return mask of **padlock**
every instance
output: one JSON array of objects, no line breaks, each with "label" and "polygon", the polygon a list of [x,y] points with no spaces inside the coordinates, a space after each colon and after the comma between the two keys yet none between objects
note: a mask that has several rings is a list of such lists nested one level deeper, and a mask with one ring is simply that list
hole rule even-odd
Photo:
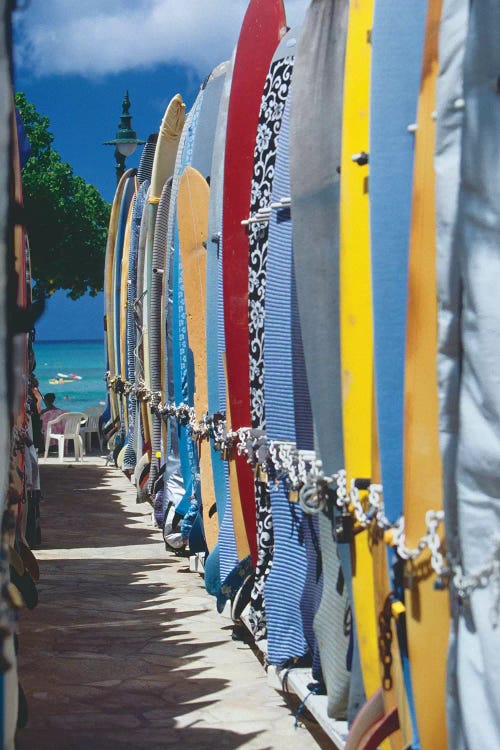
[{"label": "padlock", "polygon": [[397,622],[401,616],[405,614],[406,611],[404,603],[397,599],[393,599],[391,602],[391,612],[393,617]]},{"label": "padlock", "polygon": [[350,514],[343,513],[340,517],[336,519],[335,534],[337,543],[351,543],[353,539],[354,519]]}]

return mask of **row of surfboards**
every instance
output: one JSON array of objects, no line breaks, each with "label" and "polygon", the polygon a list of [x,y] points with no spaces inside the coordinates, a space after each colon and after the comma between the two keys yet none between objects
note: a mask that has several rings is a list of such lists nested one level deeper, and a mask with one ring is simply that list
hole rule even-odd
[{"label": "row of surfboards", "polygon": [[[329,716],[349,720],[348,748],[475,748],[479,722],[462,703],[474,671],[464,655],[462,669],[455,668],[454,635],[448,665],[449,694],[446,708],[447,652],[450,628],[460,636],[464,616],[494,666],[494,624],[477,632],[499,572],[493,538],[499,517],[488,515],[482,553],[466,565],[458,556],[468,542],[466,521],[457,529],[461,489],[456,487],[459,395],[453,392],[468,343],[448,311],[467,304],[451,296],[455,226],[470,217],[470,206],[461,202],[462,143],[480,141],[478,127],[492,127],[494,102],[481,103],[484,123],[472,114],[467,130],[467,99],[479,96],[462,69],[495,81],[495,44],[485,45],[479,74],[477,33],[492,41],[500,18],[491,1],[480,6],[459,0],[312,1],[301,29],[287,29],[282,0],[250,0],[232,61],[219,64],[204,82],[189,114],[179,94],[170,101],[158,134],[146,144],[139,168],[123,174],[112,206],[105,272],[109,407],[118,428],[115,459],[136,483],[139,500],[150,499],[168,548],[205,554],[205,584],[221,610],[229,600],[236,621],[243,615],[257,640],[266,638],[268,661],[282,669],[310,665],[317,690],[327,692]],[[480,685],[483,747],[497,747],[494,699]],[[476,253],[479,241],[462,234],[461,245]],[[484,677],[494,674],[486,660],[479,667]],[[477,177],[469,164],[468,190]],[[490,336],[492,312],[483,325]],[[446,523],[448,555],[443,540]]]},{"label": "row of surfboards", "polygon": [[[19,611],[25,607],[32,609],[38,604],[37,584],[40,574],[38,562],[31,549],[40,543],[40,532],[37,508],[40,497],[40,484],[31,413],[37,409],[32,389],[35,363],[33,347],[33,326],[44,305],[32,301],[29,241],[24,224],[21,167],[23,155],[21,122],[16,116],[9,65],[4,64],[0,76],[0,87],[3,93],[0,108],[1,117],[2,169],[4,192],[0,217],[0,251],[4,271],[0,294],[3,313],[0,317],[0,404],[0,449],[3,459],[0,463],[2,542],[0,546],[0,635],[1,655],[0,680],[0,748],[14,750],[16,732],[27,724],[27,703],[21,684],[23,676],[18,669],[18,655],[23,646],[23,634],[19,624]],[[0,27],[0,55],[7,63],[6,35],[10,40],[9,16],[7,12]]]}]

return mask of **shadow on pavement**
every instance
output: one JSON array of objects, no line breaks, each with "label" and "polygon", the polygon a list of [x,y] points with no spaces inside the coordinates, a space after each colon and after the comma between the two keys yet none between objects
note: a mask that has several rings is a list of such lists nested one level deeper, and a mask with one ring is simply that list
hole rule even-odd
[{"label": "shadow on pavement", "polygon": [[[19,675],[29,702],[30,724],[18,734],[16,750],[135,750],[177,747],[185,749],[236,750],[244,745],[251,748],[260,731],[237,732],[225,726],[222,693],[229,681],[210,674],[212,660],[204,664],[204,654],[226,643],[229,634],[214,629],[207,616],[214,604],[201,587],[194,587],[180,574],[174,588],[165,581],[185,569],[188,561],[166,556],[159,532],[144,526],[151,509],[125,503],[123,489],[116,490],[116,469],[97,466],[73,467],[42,465],[42,543],[39,555],[42,575],[39,585],[39,607],[21,614],[19,645]],[[204,726],[205,716],[214,719]]]}]

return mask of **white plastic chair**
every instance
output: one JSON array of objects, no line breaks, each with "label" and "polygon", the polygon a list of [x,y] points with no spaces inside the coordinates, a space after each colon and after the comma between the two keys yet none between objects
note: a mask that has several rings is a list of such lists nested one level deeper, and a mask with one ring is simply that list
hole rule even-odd
[{"label": "white plastic chair", "polygon": [[[83,460],[84,450],[84,444],[80,432],[80,428],[87,423],[88,416],[81,412],[65,412],[47,423],[44,458],[47,458],[51,440],[56,440],[58,443],[58,452],[59,462],[63,462],[66,441],[72,440],[74,444],[75,461]],[[64,429],[63,433],[52,432],[52,426],[63,423]]]},{"label": "white plastic chair", "polygon": [[100,407],[90,407],[83,412],[88,416],[88,420],[82,429],[86,450],[90,452],[92,444],[92,435],[96,434],[98,438],[101,454],[103,451],[103,440],[101,432],[99,428],[99,424],[103,411]]}]

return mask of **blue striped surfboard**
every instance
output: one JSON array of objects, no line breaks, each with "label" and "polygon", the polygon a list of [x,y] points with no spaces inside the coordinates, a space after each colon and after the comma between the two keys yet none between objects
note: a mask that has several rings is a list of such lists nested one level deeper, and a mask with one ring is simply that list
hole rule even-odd
[{"label": "blue striped surfboard", "polygon": [[[326,473],[333,474],[344,465],[339,322],[339,174],[341,143],[343,79],[349,3],[344,0],[333,5],[327,0],[320,0],[309,7],[298,46],[292,90],[290,149],[291,204],[292,210],[295,277],[307,375],[316,435],[316,445]],[[353,645],[350,682],[346,672],[347,645],[343,624],[352,600],[350,546],[334,543],[331,519],[322,513],[319,520],[324,576],[323,596],[314,623],[328,695],[328,714],[340,719],[347,713],[353,719],[364,700],[364,696],[354,624],[350,633]],[[311,118],[310,112],[318,107],[320,101],[322,116]]]},{"label": "blue striped surfboard", "polygon": [[[269,229],[265,293],[264,380],[266,419],[266,433],[268,441],[296,442],[291,314],[292,300],[292,227],[289,207],[272,213]],[[268,637],[268,656],[271,663],[280,663],[292,657],[302,657],[308,650],[301,615],[301,605],[306,577],[307,559],[302,532],[302,511],[298,502],[289,502],[285,486],[281,483],[271,485],[270,493],[274,535],[273,563],[264,588]],[[289,167],[288,150],[289,98],[285,107],[279,138],[272,191],[272,202],[277,203],[289,195]]]},{"label": "blue striped surfboard", "polygon": [[[321,668],[321,657],[314,627],[314,619],[319,607],[323,592],[323,557],[320,541],[319,519],[317,515],[303,515],[303,535],[307,561],[306,578],[300,606],[305,637],[312,656],[312,675],[320,684],[322,690],[324,687],[324,680]],[[295,442],[298,450],[309,452],[314,450],[314,432],[309,390],[306,371],[296,287],[294,266],[292,261],[291,278],[291,339],[293,370],[293,400],[295,419]],[[287,136],[289,140],[289,122],[287,122]],[[288,196],[290,191],[288,183]]]}]

